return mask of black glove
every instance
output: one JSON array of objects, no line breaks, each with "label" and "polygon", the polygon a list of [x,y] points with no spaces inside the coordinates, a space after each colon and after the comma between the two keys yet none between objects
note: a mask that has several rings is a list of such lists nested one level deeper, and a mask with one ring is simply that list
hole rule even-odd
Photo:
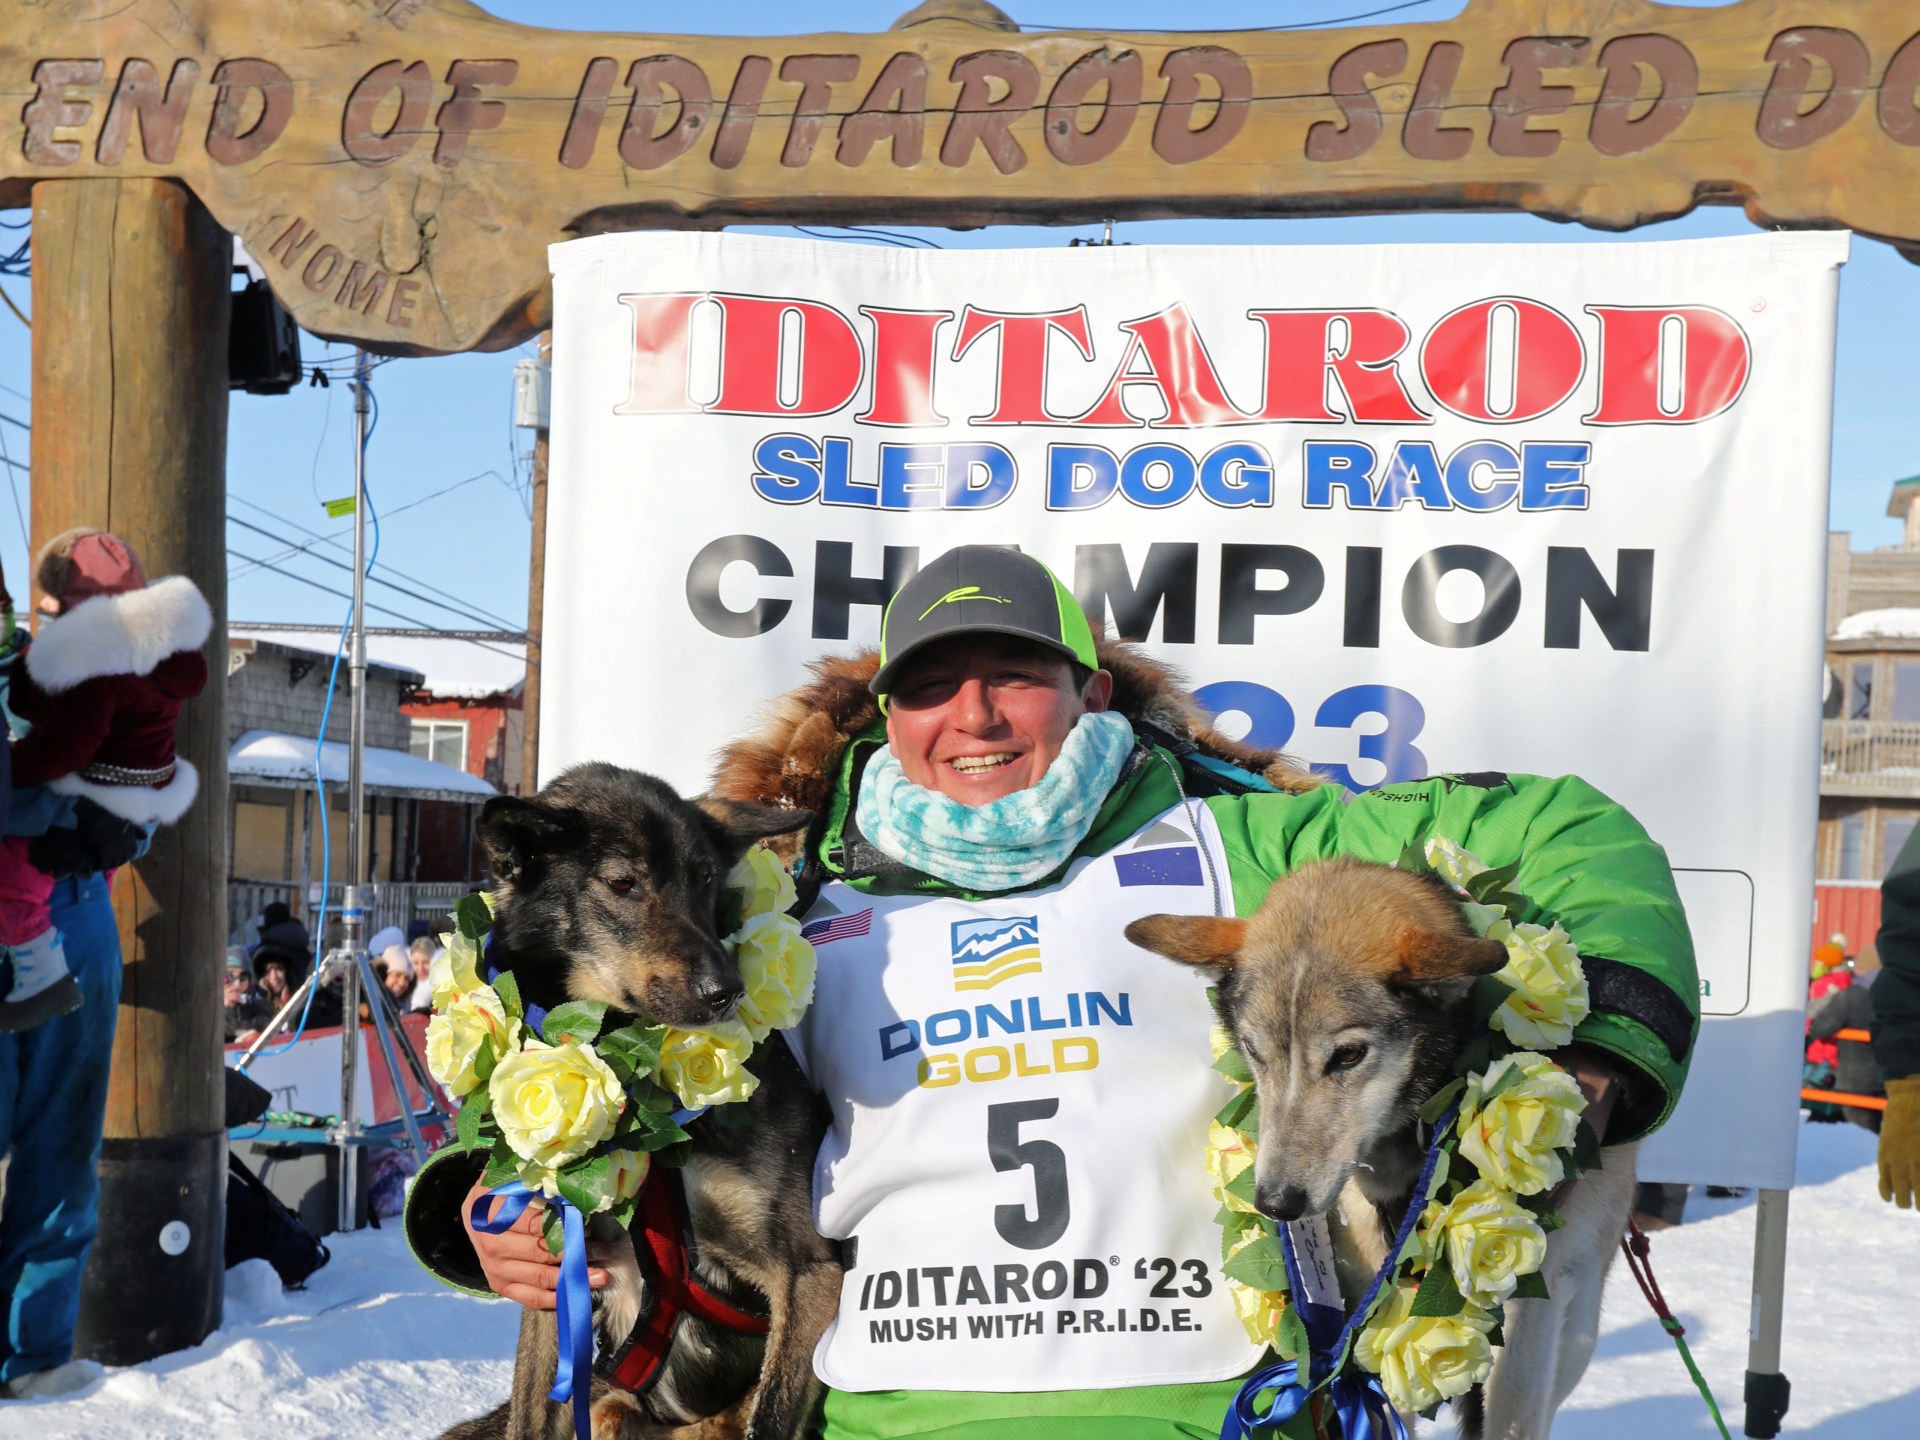
[{"label": "black glove", "polygon": [[138,853],[148,834],[146,828],[122,819],[85,797],[76,801],[74,828],[57,827],[29,841],[28,856],[35,869],[56,878],[100,872],[128,863]]}]

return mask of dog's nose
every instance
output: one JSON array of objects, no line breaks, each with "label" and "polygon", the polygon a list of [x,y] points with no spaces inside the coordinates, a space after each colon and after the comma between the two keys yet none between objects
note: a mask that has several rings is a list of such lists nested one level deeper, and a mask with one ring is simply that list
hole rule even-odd
[{"label": "dog's nose", "polygon": [[744,991],[744,983],[738,979],[728,979],[715,976],[703,979],[696,984],[695,989],[698,998],[711,1009],[716,1016],[728,1015],[734,1008]]},{"label": "dog's nose", "polygon": [[1257,1208],[1270,1218],[1283,1223],[1298,1220],[1307,1212],[1308,1197],[1304,1189],[1293,1186],[1268,1187],[1257,1188],[1255,1199]]}]

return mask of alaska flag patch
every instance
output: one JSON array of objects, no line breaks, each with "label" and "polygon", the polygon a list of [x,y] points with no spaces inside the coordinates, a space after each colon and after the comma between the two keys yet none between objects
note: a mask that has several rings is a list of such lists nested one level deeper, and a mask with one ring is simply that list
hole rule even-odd
[{"label": "alaska flag patch", "polygon": [[1149,850],[1124,852],[1113,856],[1118,884],[1123,887],[1148,886],[1200,886],[1204,884],[1200,851],[1190,845]]}]

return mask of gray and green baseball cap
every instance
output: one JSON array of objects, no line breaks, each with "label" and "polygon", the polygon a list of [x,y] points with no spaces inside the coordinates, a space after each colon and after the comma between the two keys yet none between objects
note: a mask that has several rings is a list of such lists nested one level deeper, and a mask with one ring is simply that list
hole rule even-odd
[{"label": "gray and green baseball cap", "polygon": [[1091,670],[1100,668],[1091,630],[1082,608],[1067,587],[1041,562],[1016,550],[986,545],[965,545],[946,552],[923,569],[894,595],[883,616],[881,639],[881,666],[868,687],[873,694],[886,696],[908,659],[932,643],[962,634],[999,634],[1035,642]]}]

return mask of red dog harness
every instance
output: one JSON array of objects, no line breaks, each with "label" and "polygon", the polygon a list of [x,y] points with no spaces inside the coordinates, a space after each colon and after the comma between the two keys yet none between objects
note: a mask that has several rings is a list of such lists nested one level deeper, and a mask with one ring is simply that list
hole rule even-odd
[{"label": "red dog harness", "polygon": [[763,1337],[769,1333],[769,1319],[739,1309],[708,1289],[693,1272],[688,1235],[682,1214],[682,1196],[676,1173],[657,1166],[647,1179],[640,1194],[633,1233],[643,1264],[651,1261],[652,1302],[620,1349],[598,1368],[613,1387],[642,1394],[658,1379],[682,1320],[688,1314],[737,1333]]}]

